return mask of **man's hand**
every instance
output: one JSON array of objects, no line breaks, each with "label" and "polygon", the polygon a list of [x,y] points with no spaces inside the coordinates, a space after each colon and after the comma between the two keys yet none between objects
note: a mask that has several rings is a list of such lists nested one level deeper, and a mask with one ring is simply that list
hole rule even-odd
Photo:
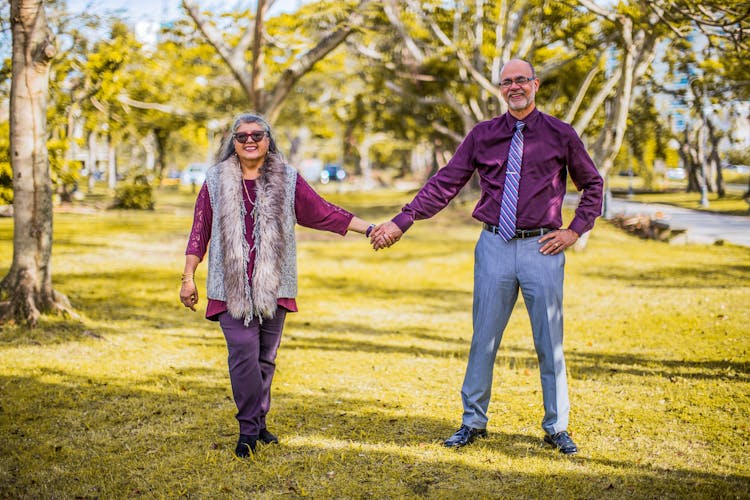
[{"label": "man's hand", "polygon": [[545,255],[555,255],[559,253],[574,244],[578,241],[579,236],[576,232],[570,229],[560,229],[562,230],[553,231],[542,236],[538,241],[538,242],[543,244],[539,251]]},{"label": "man's hand", "polygon": [[380,249],[392,246],[395,243],[402,237],[403,233],[397,225],[391,221],[389,221],[376,226],[370,234],[370,241],[375,251]]}]

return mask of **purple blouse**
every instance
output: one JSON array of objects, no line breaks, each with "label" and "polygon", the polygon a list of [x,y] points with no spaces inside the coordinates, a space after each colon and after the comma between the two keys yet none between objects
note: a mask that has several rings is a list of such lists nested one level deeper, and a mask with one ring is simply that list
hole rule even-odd
[{"label": "purple blouse", "polygon": [[[301,176],[297,175],[295,194],[295,213],[298,224],[317,230],[323,230],[345,235],[354,214],[324,200]],[[208,249],[212,226],[213,214],[207,187],[204,183],[196,199],[193,224],[187,245],[185,255],[195,255],[202,261]],[[253,240],[254,219],[250,217],[256,196],[256,180],[244,180],[246,192],[250,199],[243,198],[248,215],[245,219],[245,234],[251,250],[248,266],[248,279],[251,279],[254,267],[255,255]],[[218,316],[227,310],[226,302],[217,300],[208,299],[206,318],[218,321]],[[295,297],[278,298],[278,305],[292,312],[298,311]]]},{"label": "purple blouse", "polygon": [[[558,228],[562,226],[561,210],[566,189],[567,173],[579,191],[583,191],[569,228],[580,235],[592,228],[595,220],[601,213],[603,194],[603,180],[580,139],[572,126],[535,109],[524,120],[524,145],[517,211],[517,229]],[[450,202],[476,171],[480,179],[481,195],[473,213],[474,219],[497,226],[505,179],[507,158],[516,120],[512,115],[506,113],[475,126],[459,146],[451,160],[433,176],[393,220],[405,232],[415,221],[432,217]]]}]

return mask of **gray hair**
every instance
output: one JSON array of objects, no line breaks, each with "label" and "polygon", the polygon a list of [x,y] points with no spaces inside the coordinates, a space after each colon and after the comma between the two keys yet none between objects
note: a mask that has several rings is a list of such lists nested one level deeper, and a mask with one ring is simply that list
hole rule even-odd
[{"label": "gray hair", "polygon": [[256,123],[261,125],[268,135],[269,141],[269,147],[267,156],[274,155],[281,158],[282,156],[277,147],[275,141],[271,128],[267,121],[261,115],[250,113],[243,113],[236,116],[234,120],[229,134],[225,136],[216,155],[216,162],[219,163],[225,161],[235,153],[234,136],[240,125],[247,123]]}]

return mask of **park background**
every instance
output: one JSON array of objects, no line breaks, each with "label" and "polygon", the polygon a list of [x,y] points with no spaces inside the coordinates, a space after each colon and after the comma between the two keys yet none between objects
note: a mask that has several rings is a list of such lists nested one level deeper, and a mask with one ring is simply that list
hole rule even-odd
[{"label": "park background", "polygon": [[[443,214],[415,226],[396,247],[375,253],[360,235],[334,236],[299,229],[300,312],[290,316],[279,355],[271,423],[283,442],[243,461],[231,456],[236,433],[223,339],[216,326],[178,304],[179,277],[197,183],[182,182],[186,166],[208,163],[232,116],[250,108],[271,117],[283,151],[326,198],[374,222],[390,218],[446,159],[473,124],[503,111],[496,80],[500,63],[510,57],[531,57],[541,79],[539,108],[573,123],[586,142],[613,194],[736,215],[747,214],[748,157],[747,6],[729,1],[694,2],[578,2],[308,2],[289,12],[257,11],[258,1],[211,13],[186,0],[175,19],[163,19],[145,36],[118,12],[70,10],[64,2],[43,2],[58,52],[50,62],[46,147],[55,228],[50,262],[55,289],[70,301],[66,314],[41,314],[31,329],[21,321],[5,321],[0,328],[0,496],[9,498],[134,497],[531,497],[750,498],[748,455],[750,251],[733,245],[675,245],[627,233],[603,217],[579,250],[567,252],[566,344],[573,409],[571,430],[582,451],[571,460],[541,443],[541,395],[529,327],[520,302],[497,357],[489,438],[456,453],[439,445],[460,424],[460,389],[471,333],[472,249],[480,228],[470,215],[477,191],[470,184]],[[12,76],[9,53],[3,67],[0,149],[0,198],[18,213],[22,192],[12,184],[9,102]],[[14,218],[0,218],[0,271],[12,273],[16,254]],[[343,181],[321,182],[324,165],[338,165],[348,174]],[[3,2],[2,25],[9,28],[8,3]],[[3,301],[16,297],[6,286]]]}]

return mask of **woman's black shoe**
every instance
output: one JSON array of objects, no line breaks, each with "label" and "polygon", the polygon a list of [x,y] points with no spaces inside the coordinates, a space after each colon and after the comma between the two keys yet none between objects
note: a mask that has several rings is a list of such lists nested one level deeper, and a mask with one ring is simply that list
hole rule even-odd
[{"label": "woman's black shoe", "polygon": [[278,439],[275,435],[271,433],[265,428],[260,430],[258,439],[265,444],[269,444],[273,443],[278,444]]},{"label": "woman's black shoe", "polygon": [[250,453],[255,453],[256,445],[258,438],[257,436],[247,435],[240,434],[237,445],[235,451],[235,455],[240,458],[244,458],[249,457]]}]

